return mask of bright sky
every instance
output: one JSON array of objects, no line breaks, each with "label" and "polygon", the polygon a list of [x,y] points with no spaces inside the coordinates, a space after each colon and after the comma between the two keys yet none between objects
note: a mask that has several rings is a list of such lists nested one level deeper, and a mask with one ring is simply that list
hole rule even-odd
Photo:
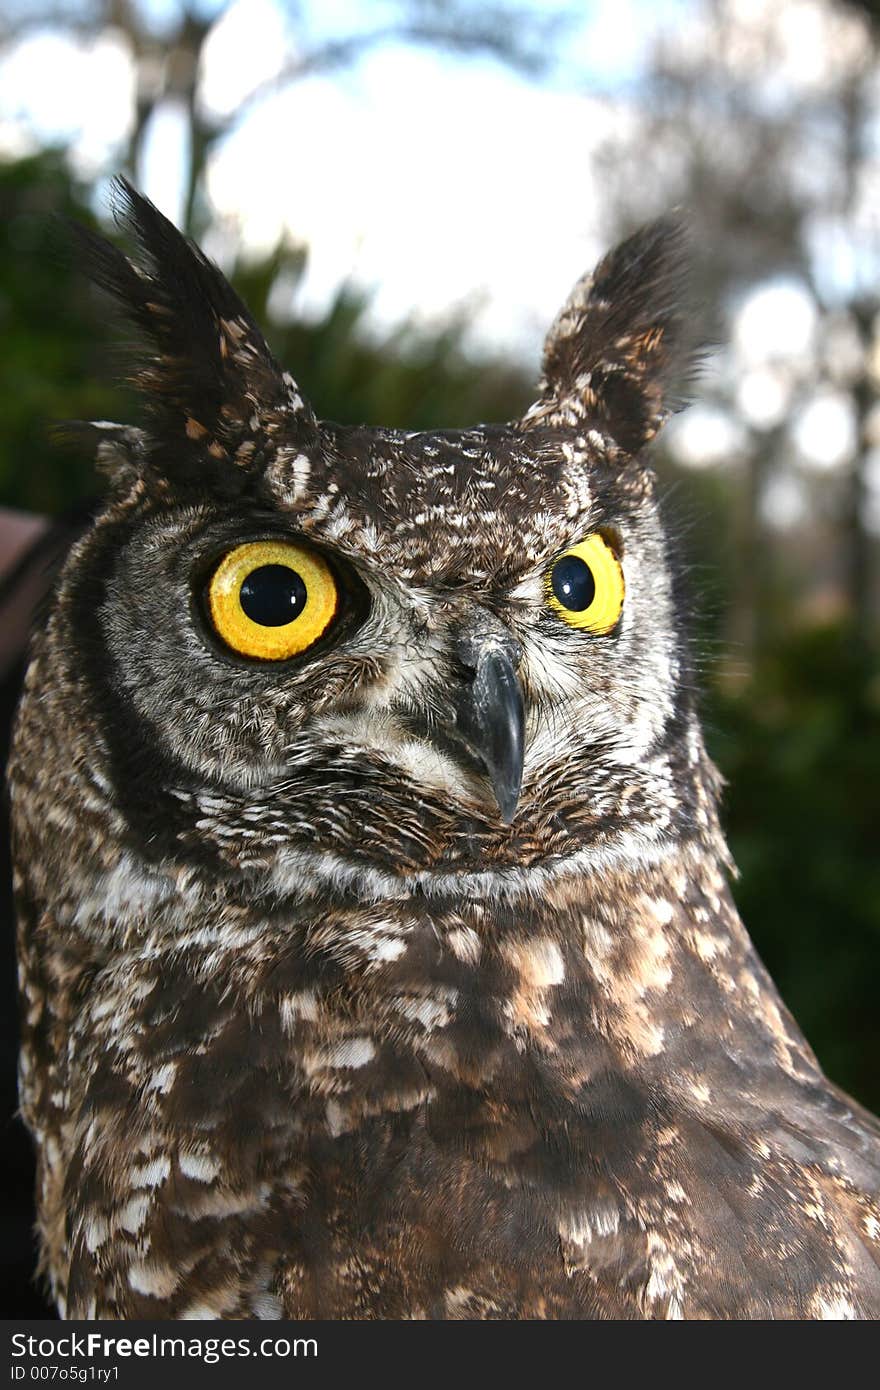
[{"label": "bright sky", "polygon": [[[347,278],[373,289],[373,320],[384,328],[410,317],[434,323],[467,302],[476,340],[537,362],[543,333],[573,283],[601,251],[602,190],[592,171],[592,154],[603,139],[632,125],[629,94],[657,32],[673,33],[682,44],[699,41],[698,0],[567,0],[574,19],[560,68],[551,82],[532,84],[497,62],[398,46],[372,51],[353,68],[300,82],[255,105],[215,152],[207,185],[221,228],[205,248],[220,259],[237,243],[256,251],[272,246],[284,231],[309,246],[308,270],[289,312],[318,315]],[[49,29],[35,32],[0,59],[0,152],[18,153],[51,140],[68,142],[79,170],[91,179],[112,169],[132,120],[133,74],[123,37],[112,32],[74,40]],[[770,428],[787,412],[799,374],[814,352],[815,310],[802,284],[775,281],[746,300],[735,321],[731,349],[740,371],[738,405],[743,418],[757,428]],[[235,0],[222,15],[207,45],[201,91],[207,110],[225,115],[275,72],[290,45],[281,0]],[[166,104],[149,133],[141,186],[172,218],[179,219],[182,193],[182,115]],[[835,58],[823,53],[819,0],[789,0],[782,36],[785,80],[820,86]],[[852,431],[838,395],[824,393],[802,411],[793,442],[807,467],[833,466],[849,455]],[[716,409],[689,411],[675,436],[682,459],[702,466],[734,457],[742,447],[742,429]],[[381,23],[390,11],[384,0],[313,0],[305,5],[306,25],[316,34],[346,33]],[[177,0],[143,0],[158,23],[177,10]],[[747,21],[767,0],[727,0]],[[202,8],[220,13],[222,5],[204,0]]]},{"label": "bright sky", "polygon": [[[635,75],[656,30],[687,10],[692,0],[616,0],[613,6],[568,0],[574,20],[556,83],[536,86],[497,62],[398,46],[371,52],[352,69],[294,84],[274,99],[260,103],[221,146],[210,169],[209,195],[237,241],[257,250],[273,245],[284,228],[311,248],[308,271],[298,296],[298,311],[317,314],[350,275],[375,290],[374,317],[391,325],[412,313],[432,321],[467,299],[477,338],[537,358],[541,334],[576,279],[600,252],[601,189],[595,186],[589,162],[596,143],[628,118],[622,94]],[[131,122],[133,84],[124,42],[112,34],[73,41],[49,30],[33,34],[0,62],[0,149],[21,150],[32,140],[70,140],[78,167],[91,177],[109,168]],[[221,17],[207,47],[202,90],[207,109],[224,115],[261,82],[273,76],[288,42],[282,5],[273,0],[236,0]],[[181,116],[169,105],[153,123],[141,182],[145,190],[171,217],[179,216],[181,201]],[[315,0],[305,11],[312,31],[327,35],[380,24],[389,6],[350,0]],[[175,9],[175,0],[147,0],[158,21]],[[611,100],[583,94],[587,86],[612,96]]]}]

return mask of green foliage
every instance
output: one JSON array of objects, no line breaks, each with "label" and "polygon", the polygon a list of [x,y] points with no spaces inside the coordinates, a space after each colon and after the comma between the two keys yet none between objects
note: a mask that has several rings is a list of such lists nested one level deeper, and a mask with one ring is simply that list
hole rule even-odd
[{"label": "green foliage", "polygon": [[713,690],[707,720],[712,751],[728,781],[723,820],[741,876],[734,893],[753,938],[785,999],[833,1079],[873,1108],[880,1108],[880,1012],[877,1007],[878,962],[880,958],[880,856],[878,852],[878,787],[880,783],[880,661],[857,646],[847,628],[837,627],[798,631],[765,652],[749,685],[733,695]]},{"label": "green foliage", "polygon": [[475,359],[463,346],[465,324],[463,318],[455,319],[441,331],[425,332],[406,325],[384,340],[367,335],[363,325],[369,297],[344,285],[320,321],[279,323],[270,312],[270,295],[279,276],[289,280],[304,268],[302,256],[281,247],[273,256],[257,264],[238,264],[231,278],[260,324],[264,325],[274,353],[293,371],[321,418],[340,422],[412,429],[452,428],[513,418],[528,406],[533,383],[521,369],[496,358]]},{"label": "green foliage", "polygon": [[[91,459],[72,456],[49,439],[51,426],[63,419],[137,419],[137,402],[123,398],[117,381],[122,372],[121,354],[112,350],[114,314],[105,298],[90,288],[81,269],[71,259],[62,218],[94,223],[84,195],[70,175],[61,156],[52,153],[0,166],[0,203],[4,211],[0,248],[0,322],[5,346],[0,362],[0,504],[56,514],[97,490]],[[279,278],[291,285],[305,267],[300,250],[284,245],[258,263],[241,262],[231,277],[268,337],[279,359],[297,374],[320,416],[342,422],[429,429],[511,418],[529,404],[529,379],[520,369],[500,360],[474,360],[463,348],[464,321],[456,320],[439,332],[420,332],[406,326],[384,341],[372,340],[363,329],[368,297],[344,286],[320,322],[279,324],[270,311],[271,293]]]},{"label": "green foliage", "polygon": [[0,331],[4,348],[0,354],[0,503],[33,511],[59,512],[95,489],[91,460],[71,458],[50,441],[49,430],[54,421],[70,418],[106,418],[113,408],[114,393],[102,356],[98,326],[89,288],[69,264],[60,217],[93,222],[83,191],[74,183],[60,154],[50,152],[14,163],[0,164]]}]

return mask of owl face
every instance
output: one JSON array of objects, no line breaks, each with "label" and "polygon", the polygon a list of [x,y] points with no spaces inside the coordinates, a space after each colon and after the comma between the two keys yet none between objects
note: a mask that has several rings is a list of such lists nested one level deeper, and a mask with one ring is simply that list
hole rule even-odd
[{"label": "owl face", "polygon": [[[449,875],[516,872],[580,855],[647,854],[693,812],[698,754],[666,549],[651,474],[637,454],[663,420],[676,317],[670,296],[680,257],[674,231],[656,225],[617,251],[575,293],[548,338],[540,399],[520,422],[471,430],[412,434],[320,424],[222,277],[143,200],[126,190],[130,214],[146,257],[139,271],[105,242],[91,245],[99,276],[123,301],[155,345],[140,378],[152,419],[147,432],[96,426],[99,460],[115,481],[109,509],[74,553],[65,578],[58,618],[86,633],[76,678],[90,686],[102,718],[99,757],[114,785],[127,788],[129,816],[158,855],[214,852],[218,863],[277,882],[309,862],[337,875],[357,871],[443,882]],[[195,308],[180,315],[181,285]]]}]

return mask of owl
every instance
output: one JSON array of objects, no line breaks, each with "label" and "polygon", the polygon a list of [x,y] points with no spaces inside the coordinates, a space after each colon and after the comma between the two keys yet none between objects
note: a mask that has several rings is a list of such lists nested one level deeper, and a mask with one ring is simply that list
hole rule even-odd
[{"label": "owl", "polygon": [[120,302],[146,346],[136,371],[144,424],[81,426],[110,482],[105,507],[68,557],[26,675],[11,770],[23,1029],[20,1099],[38,1151],[38,1222],[43,1268],[62,1315],[77,1319],[465,1319],[868,1318],[880,1315],[880,1124],[828,1082],[758,959],[730,898],[730,862],[716,814],[720,780],[702,744],[672,543],[664,531],[646,448],[672,409],[687,359],[680,230],[664,218],[624,242],[578,285],[548,334],[536,403],[511,423],[421,434],[321,422],[219,270],[132,187],[120,185],[134,255],[83,232],[96,279]]}]

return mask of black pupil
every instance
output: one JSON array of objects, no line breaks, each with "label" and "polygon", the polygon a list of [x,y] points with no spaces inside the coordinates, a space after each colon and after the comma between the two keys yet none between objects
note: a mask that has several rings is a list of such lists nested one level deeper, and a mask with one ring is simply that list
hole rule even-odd
[{"label": "black pupil", "polygon": [[298,573],[285,565],[269,564],[254,569],[241,584],[239,599],[241,607],[248,618],[260,625],[270,627],[285,625],[297,618],[304,609],[307,599],[307,590],[304,582]]},{"label": "black pupil", "polygon": [[554,595],[562,606],[569,610],[581,612],[589,607],[595,596],[595,583],[591,570],[584,560],[575,556],[563,556],[554,566],[551,575],[551,582]]}]

